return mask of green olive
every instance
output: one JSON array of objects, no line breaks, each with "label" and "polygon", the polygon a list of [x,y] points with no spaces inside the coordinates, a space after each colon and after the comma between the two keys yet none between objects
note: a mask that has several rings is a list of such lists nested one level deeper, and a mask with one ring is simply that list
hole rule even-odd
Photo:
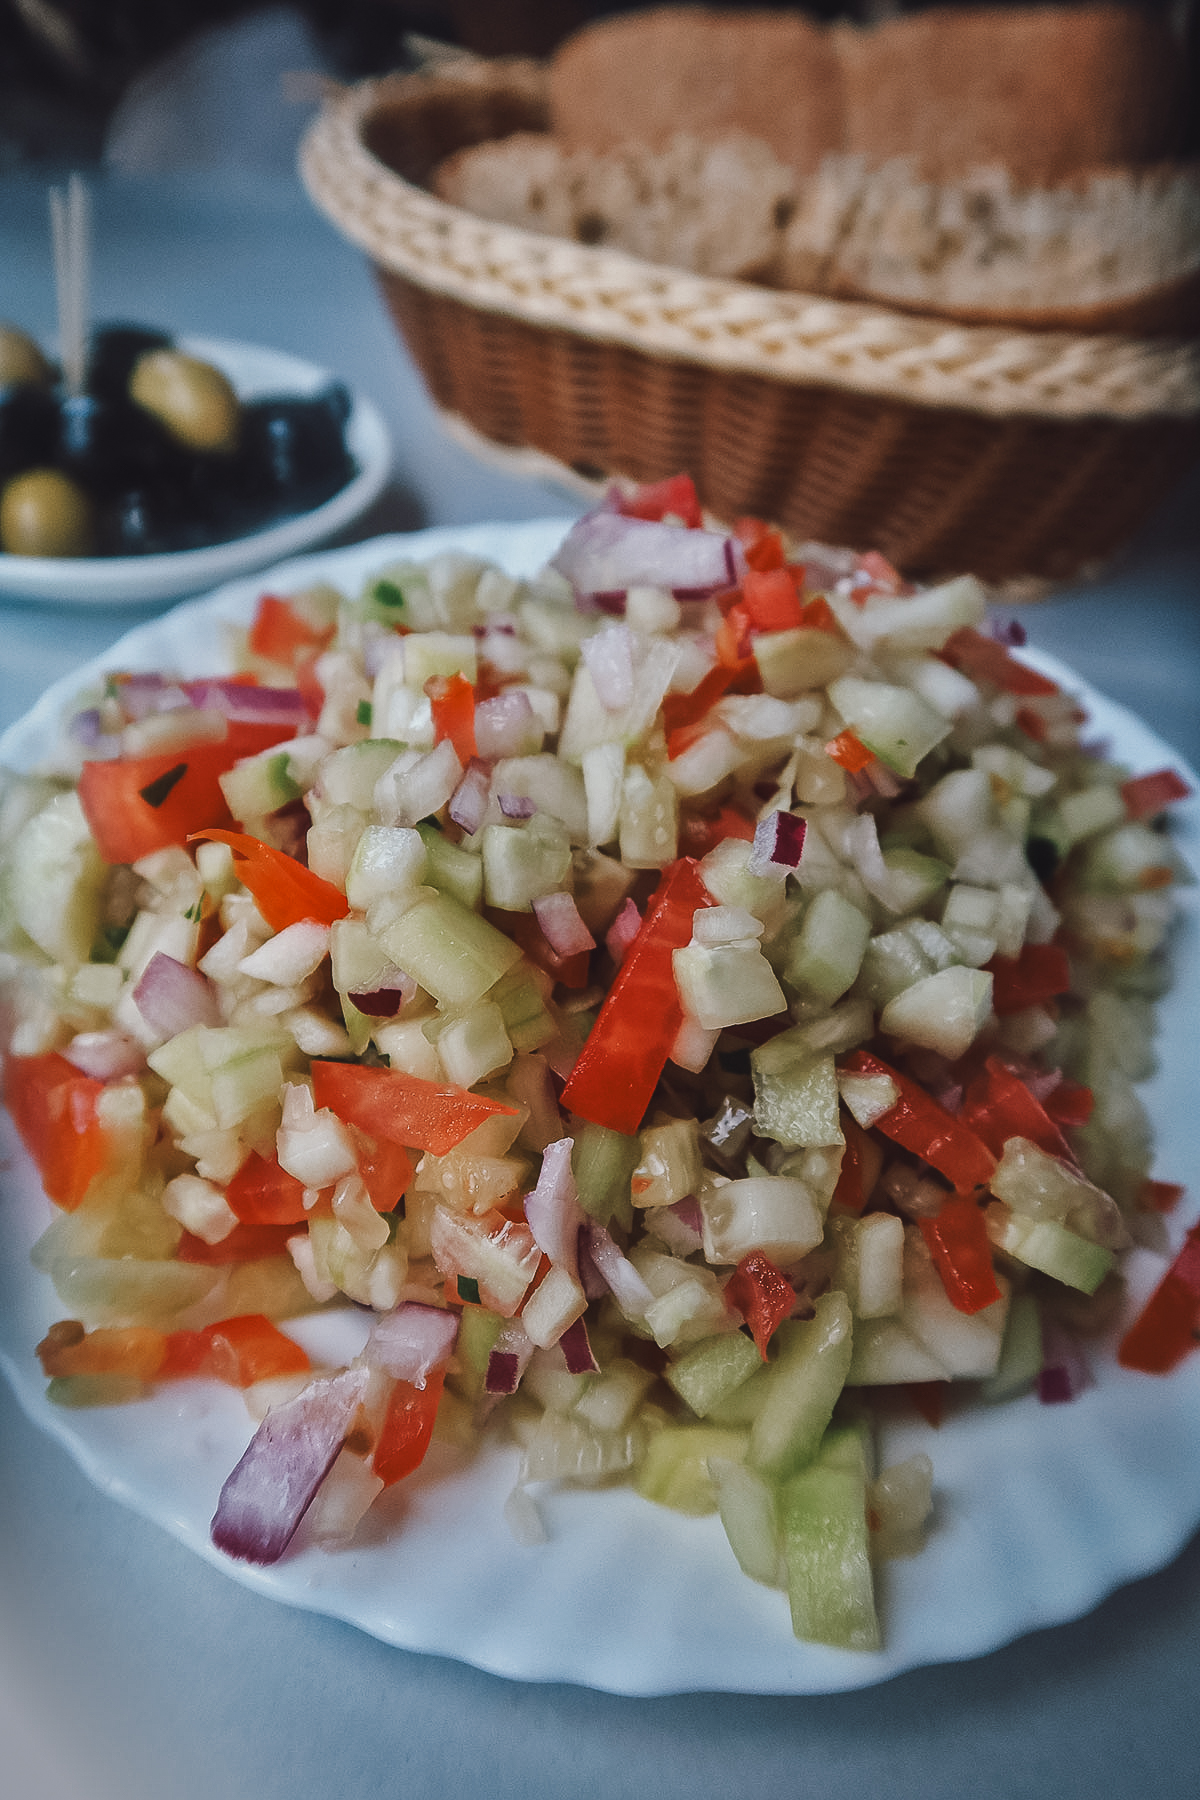
[{"label": "green olive", "polygon": [[0,546],[9,554],[38,557],[81,557],[92,553],[95,535],[93,507],[87,496],[77,484],[55,469],[32,469],[12,478],[0,494]]},{"label": "green olive", "polygon": [[224,374],[210,364],[177,351],[161,349],[146,352],[136,361],[128,388],[132,399],[159,419],[173,437],[191,449],[211,452],[230,451],[236,447],[239,427],[239,404],[236,392]]},{"label": "green olive", "polygon": [[47,384],[52,376],[52,370],[34,339],[14,326],[0,321],[0,387],[24,383]]}]

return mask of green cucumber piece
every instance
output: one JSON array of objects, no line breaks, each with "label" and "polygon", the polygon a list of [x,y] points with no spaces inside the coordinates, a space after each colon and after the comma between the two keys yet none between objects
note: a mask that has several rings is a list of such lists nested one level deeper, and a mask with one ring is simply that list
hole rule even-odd
[{"label": "green cucumber piece", "polygon": [[880,1645],[866,1512],[867,1466],[862,1434],[853,1426],[829,1431],[811,1464],[784,1482],[779,1497],[779,1518],[793,1628],[798,1639],[847,1649],[872,1650]]},{"label": "green cucumber piece", "polygon": [[762,1365],[762,1359],[752,1339],[738,1331],[722,1333],[693,1345],[664,1371],[666,1381],[698,1417],[704,1418]]},{"label": "green cucumber piece", "polygon": [[776,1479],[784,1478],[813,1458],[829,1422],[849,1370],[853,1341],[852,1315],[845,1295],[834,1289],[817,1299],[813,1320],[784,1322],[776,1334],[778,1353],[771,1366],[763,1402],[752,1425],[747,1459],[751,1466]]},{"label": "green cucumber piece", "polygon": [[647,1499],[694,1517],[717,1511],[717,1494],[707,1466],[711,1457],[739,1461],[744,1458],[747,1442],[746,1433],[707,1425],[663,1426],[652,1435],[633,1483],[637,1492]]}]

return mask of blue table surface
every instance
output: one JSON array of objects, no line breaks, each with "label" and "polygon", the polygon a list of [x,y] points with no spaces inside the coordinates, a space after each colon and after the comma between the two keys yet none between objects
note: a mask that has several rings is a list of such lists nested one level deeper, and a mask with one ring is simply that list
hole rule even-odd
[{"label": "blue table surface", "polygon": [[[579,1792],[603,1800],[654,1791],[665,1800],[708,1800],[736,1793],[941,1800],[960,1797],[1190,1795],[1200,1791],[1193,1727],[1195,1670],[1200,1660],[1200,1544],[1193,1542],[1172,1567],[1115,1593],[1087,1619],[1038,1633],[976,1662],[916,1672],[864,1692],[818,1699],[690,1696],[636,1702],[567,1687],[512,1684],[452,1662],[395,1651],[333,1621],[283,1608],[245,1590],[91,1487],[60,1448],[34,1431],[0,1383],[0,1791],[22,1800],[374,1800],[377,1795],[436,1796],[465,1787],[497,1799],[550,1800]],[[156,321],[175,330],[272,344],[329,367],[379,403],[396,443],[395,481],[356,536],[420,525],[566,515],[580,504],[563,489],[484,464],[444,433],[390,324],[363,260],[314,212],[292,178],[220,176],[104,177],[96,190],[95,316]],[[1023,611],[1031,639],[1149,720],[1181,757],[1200,763],[1200,484],[1175,493],[1128,553],[1106,573]],[[44,685],[101,651],[147,615],[141,608],[61,611],[0,601],[0,727],[18,717]],[[22,175],[0,179],[0,315],[48,337],[55,323],[42,184]]]}]

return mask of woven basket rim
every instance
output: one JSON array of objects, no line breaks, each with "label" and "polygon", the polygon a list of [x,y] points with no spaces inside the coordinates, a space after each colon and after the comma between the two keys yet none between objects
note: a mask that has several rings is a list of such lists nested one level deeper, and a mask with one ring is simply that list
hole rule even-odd
[{"label": "woven basket rim", "polygon": [[[437,294],[538,327],[567,332],[705,369],[867,394],[934,408],[956,408],[996,416],[1136,421],[1200,415],[1200,341],[958,324],[871,304],[770,289],[741,281],[699,276],[601,246],[587,246],[484,220],[429,193],[390,169],[365,146],[362,126],[377,108],[428,95],[432,81],[455,80],[444,74],[379,77],[330,94],[300,145],[300,172],[313,202],[380,267]],[[502,63],[489,70],[469,69],[469,85],[512,81]]]}]

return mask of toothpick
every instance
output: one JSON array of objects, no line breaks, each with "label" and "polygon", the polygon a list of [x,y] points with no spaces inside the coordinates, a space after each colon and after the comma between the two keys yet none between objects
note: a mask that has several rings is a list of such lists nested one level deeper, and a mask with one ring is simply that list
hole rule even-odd
[{"label": "toothpick", "polygon": [[51,188],[49,198],[59,326],[60,356],[66,386],[69,393],[79,395],[83,390],[85,376],[90,260],[90,210],[87,189],[78,174],[71,174],[65,191]]}]

